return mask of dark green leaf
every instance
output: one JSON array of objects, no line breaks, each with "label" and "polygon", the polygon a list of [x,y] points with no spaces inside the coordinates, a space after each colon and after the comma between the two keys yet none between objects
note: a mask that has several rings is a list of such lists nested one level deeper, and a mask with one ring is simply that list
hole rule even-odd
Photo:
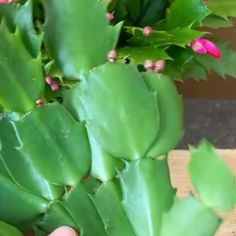
[{"label": "dark green leaf", "polygon": [[195,22],[199,22],[203,20],[204,18],[210,14],[210,12],[205,4],[202,0],[175,0],[171,5],[167,13],[166,21],[166,25],[165,25],[167,29],[175,29],[173,28],[188,26]]},{"label": "dark green leaf", "polygon": [[41,59],[40,57],[33,59],[29,52],[24,46],[19,30],[14,33],[10,33],[7,27],[2,20],[0,27],[0,33],[1,37],[0,46],[0,103],[2,107],[6,110],[21,112],[25,112],[30,110],[35,107],[35,101],[42,97],[44,87],[42,70],[41,67]]},{"label": "dark green leaf", "polygon": [[27,0],[23,5],[17,4],[1,4],[0,7],[0,19],[3,18],[6,20],[7,24],[12,32],[14,32],[17,28],[19,29],[23,39],[24,45],[29,51],[33,57],[37,57],[39,54],[41,48],[42,36],[43,35],[37,35],[37,34],[34,27],[33,20],[33,0]]},{"label": "dark green leaf", "polygon": [[40,108],[26,115],[18,121],[8,121],[0,123],[0,133],[2,148],[0,152],[2,159],[13,177],[22,186],[35,193],[39,193],[48,198],[54,198],[54,191],[50,183],[62,185],[75,185],[88,171],[90,167],[90,149],[85,128],[83,124],[76,122],[59,104],[52,104]]},{"label": "dark green leaf", "polygon": [[119,34],[121,24],[115,27],[111,26],[106,18],[106,4],[103,2],[95,0],[90,0],[82,1],[74,0],[63,2],[56,0],[44,0],[43,2],[46,14],[45,37],[47,45],[51,54],[66,77],[71,78],[79,79],[79,78],[83,72],[87,72],[95,66],[97,66],[106,62],[108,52],[115,47]]},{"label": "dark green leaf", "polygon": [[162,48],[144,47],[125,47],[119,49],[119,57],[124,58],[129,58],[133,63],[140,64],[144,64],[144,62],[148,59],[150,59],[154,61],[162,59],[163,60],[171,60],[171,57],[164,51],[166,50]]}]

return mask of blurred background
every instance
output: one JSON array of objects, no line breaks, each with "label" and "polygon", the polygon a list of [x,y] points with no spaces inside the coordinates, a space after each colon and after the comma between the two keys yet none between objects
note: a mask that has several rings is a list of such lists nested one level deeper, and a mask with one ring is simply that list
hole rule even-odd
[{"label": "blurred background", "polygon": [[[185,135],[184,139],[178,148],[188,148],[189,144],[196,145],[203,137],[208,139],[219,148],[236,148],[236,79],[228,77],[224,79],[213,73],[208,76],[209,77],[208,81],[203,81],[187,80],[183,83],[177,81],[177,86],[180,92],[184,96],[185,116],[184,120],[185,124]],[[236,50],[236,19],[234,22],[235,27],[233,28],[216,30],[211,30],[215,35],[222,39],[229,41],[232,48]],[[236,67],[236,60],[235,65]]]}]

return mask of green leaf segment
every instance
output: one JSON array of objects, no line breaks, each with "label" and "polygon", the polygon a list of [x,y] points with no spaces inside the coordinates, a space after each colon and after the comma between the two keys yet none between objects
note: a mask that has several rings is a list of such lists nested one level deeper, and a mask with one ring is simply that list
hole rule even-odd
[{"label": "green leaf segment", "polygon": [[[116,46],[121,25],[111,26],[106,18],[106,9],[109,1],[83,0],[60,1],[56,0],[40,0],[45,11],[44,34],[44,43],[41,51],[41,40],[33,26],[34,14],[38,6],[29,0],[22,5],[0,5],[1,26],[0,60],[0,149],[0,235],[21,236],[13,226],[23,231],[32,227],[40,235],[46,235],[60,225],[69,225],[79,231],[81,236],[181,236],[185,235],[198,236],[213,236],[222,218],[216,214],[218,210],[229,212],[233,209],[236,199],[235,179],[209,142],[203,142],[196,148],[191,148],[192,159],[189,165],[189,173],[200,200],[190,196],[183,200],[176,199],[175,190],[171,184],[168,163],[168,154],[180,141],[183,134],[182,99],[176,89],[172,79],[166,75],[152,72],[141,72],[134,63],[107,62],[107,53]],[[171,4],[171,1],[157,1],[163,5],[157,6],[155,1],[136,1],[134,6],[125,1],[115,1],[127,9],[131,20],[136,21],[141,25],[155,20],[154,12],[160,11],[170,4],[170,8],[164,23],[168,28],[168,32],[155,30],[154,35],[161,35],[166,42],[159,47],[161,55],[153,53],[154,59],[170,59],[164,46],[183,46],[202,33],[189,27],[205,18],[209,13],[208,8],[200,1],[190,1],[176,0]],[[36,100],[45,98],[44,67],[52,62],[56,70],[60,70],[60,80],[62,89],[58,92],[59,96],[58,101],[48,101],[36,107]],[[138,47],[140,31],[137,27],[130,29],[126,27],[126,31],[135,32],[128,43],[138,43],[133,47]],[[190,15],[182,17],[180,5]],[[144,59],[140,55],[132,57],[139,62]],[[142,45],[144,54],[151,50]],[[181,60],[180,64],[189,58],[189,54]],[[128,47],[128,53],[136,51]]]}]

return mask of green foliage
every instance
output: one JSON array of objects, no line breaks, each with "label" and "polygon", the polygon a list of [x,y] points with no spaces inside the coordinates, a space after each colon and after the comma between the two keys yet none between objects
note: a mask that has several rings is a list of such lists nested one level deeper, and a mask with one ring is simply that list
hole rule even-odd
[{"label": "green foliage", "polygon": [[58,66],[65,76],[69,78],[78,79],[80,78],[81,74],[87,72],[95,66],[102,64],[106,61],[107,53],[115,47],[118,37],[121,24],[114,27],[109,25],[109,23],[106,17],[106,5],[96,0],[92,0],[82,1],[74,0],[63,2],[56,0],[42,0],[45,10],[46,18],[46,22],[44,30],[46,43],[52,57],[57,63]]},{"label": "green foliage", "polygon": [[236,184],[234,176],[224,162],[219,156],[212,145],[208,142],[202,142],[197,149],[191,147],[191,154],[192,158],[189,167],[189,172],[194,186],[199,196],[206,206],[213,209],[223,211],[231,211],[234,207],[236,200]]},{"label": "green foliage", "polygon": [[40,56],[37,58],[32,58],[30,52],[26,49],[22,40],[21,34],[19,28],[13,33],[10,32],[7,27],[3,19],[0,26],[0,34],[2,35],[0,45],[0,69],[1,73],[0,80],[0,103],[5,111],[15,111],[23,113],[32,109],[35,107],[35,103],[37,99],[41,98],[44,89],[43,80],[43,76],[41,66],[41,60]]},{"label": "green foliage", "polygon": [[[236,77],[235,65],[235,53],[226,44],[218,43],[223,55],[223,61],[218,61],[206,55],[199,55],[191,49],[191,42],[197,38],[202,37],[207,33],[199,30],[200,25],[228,27],[231,16],[235,15],[235,4],[231,1],[211,1],[207,4],[200,0],[137,0],[133,1],[123,0],[72,0],[68,1],[48,0],[27,0],[20,3],[0,4],[0,110],[0,235],[21,236],[19,232],[5,222],[23,230],[34,228],[38,236],[45,236],[60,225],[69,225],[78,230],[81,236],[174,236],[190,235],[195,236],[213,236],[222,219],[216,214],[217,210],[232,211],[236,200],[236,187],[233,175],[209,143],[203,141],[198,148],[191,148],[192,157],[189,167],[189,172],[196,191],[201,201],[192,196],[182,200],[176,199],[176,190],[171,186],[168,162],[168,154],[181,140],[183,133],[183,108],[182,99],[175,87],[173,80],[189,76],[205,79],[208,71],[215,71],[222,76],[228,75]],[[144,63],[147,59],[153,60],[153,65],[158,60],[165,60],[166,66],[162,74],[152,71],[145,72]],[[50,90],[50,85],[44,83],[44,76],[51,76],[53,81],[59,83],[60,87],[57,91]],[[118,48],[119,56],[109,63],[107,57],[108,51]],[[149,35],[144,35],[142,26],[152,25],[154,31]],[[109,22],[105,13],[113,11],[115,18]]]},{"label": "green foliage", "polygon": [[[87,123],[87,128],[105,151],[116,157],[128,159],[136,159],[143,157],[154,140],[159,129],[159,113],[155,94],[148,91],[143,80],[142,76],[134,66],[121,64],[108,63],[96,68],[89,74],[84,77],[82,82],[70,90],[66,91],[64,97],[65,105],[74,115]],[[143,122],[147,116],[149,122]],[[135,120],[133,116],[135,113]]]},{"label": "green foliage", "polygon": [[10,235],[13,236],[23,236],[23,234],[17,230],[17,229],[10,225],[0,221],[0,236]]},{"label": "green foliage", "polygon": [[236,17],[236,2],[233,0],[209,0],[207,4],[208,8],[216,15],[225,19],[228,19],[228,17]]},{"label": "green foliage", "polygon": [[218,217],[208,208],[203,205],[191,196],[186,199],[182,200],[176,200],[173,205],[169,212],[165,213],[163,216],[163,221],[160,236],[173,236],[173,231],[175,236],[189,235],[194,236],[200,236],[206,235],[213,236],[219,226],[220,221]]}]

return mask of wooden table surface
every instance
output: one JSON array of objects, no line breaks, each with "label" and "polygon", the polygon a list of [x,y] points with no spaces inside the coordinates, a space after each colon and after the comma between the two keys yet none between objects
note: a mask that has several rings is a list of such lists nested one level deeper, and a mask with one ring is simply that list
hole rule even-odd
[{"label": "wooden table surface", "polygon": [[[169,164],[171,171],[171,175],[172,183],[177,189],[177,193],[178,197],[182,198],[188,196],[189,192],[193,189],[187,172],[187,166],[190,159],[189,152],[184,150],[176,150],[170,153]],[[232,215],[229,216],[221,226],[215,236],[236,236],[236,207],[235,210]],[[219,150],[220,155],[222,156],[228,165],[232,170],[236,177],[236,150]]]}]

